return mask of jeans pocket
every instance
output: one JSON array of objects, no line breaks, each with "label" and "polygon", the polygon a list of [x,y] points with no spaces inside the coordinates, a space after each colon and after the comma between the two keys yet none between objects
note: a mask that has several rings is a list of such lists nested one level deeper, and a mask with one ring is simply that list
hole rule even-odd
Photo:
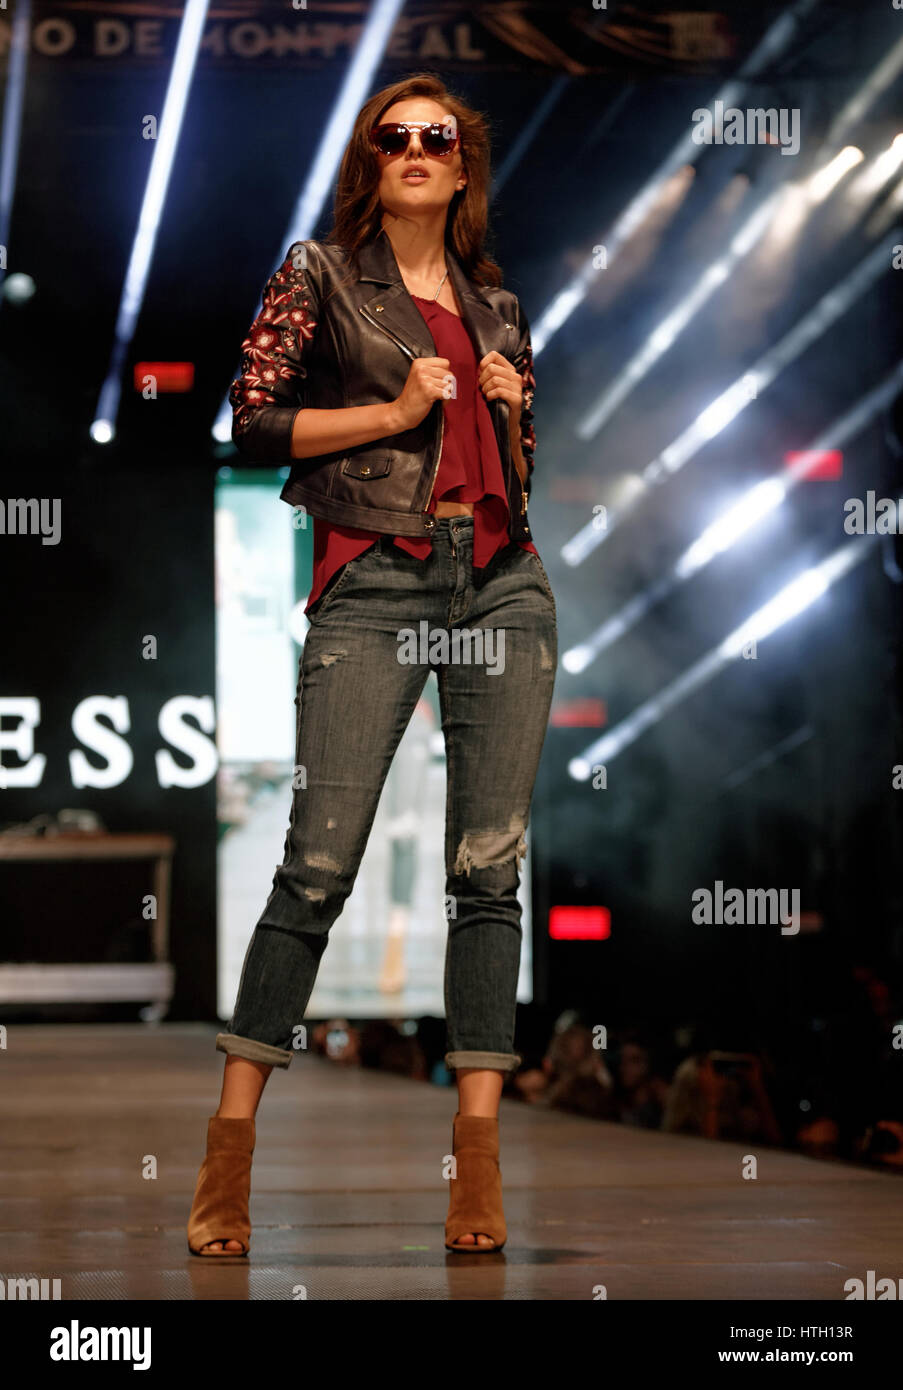
[{"label": "jeans pocket", "polygon": [[345,562],[327,582],[327,586],[307,614],[309,624],[317,621],[330,606],[339,592],[345,585],[350,574],[357,571],[367,559],[379,554],[382,540],[378,539],[360,554]]},{"label": "jeans pocket", "polygon": [[538,555],[532,551],[525,551],[529,558],[534,561],[539,573],[543,587],[547,595],[555,608],[555,599],[548,576]]}]

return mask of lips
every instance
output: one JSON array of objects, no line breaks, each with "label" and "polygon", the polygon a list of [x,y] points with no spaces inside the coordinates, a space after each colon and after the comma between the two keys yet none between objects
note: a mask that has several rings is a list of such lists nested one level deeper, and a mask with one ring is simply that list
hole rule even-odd
[{"label": "lips", "polygon": [[402,177],[403,181],[413,181],[411,182],[425,181],[430,177],[425,171],[419,170],[408,170]]}]

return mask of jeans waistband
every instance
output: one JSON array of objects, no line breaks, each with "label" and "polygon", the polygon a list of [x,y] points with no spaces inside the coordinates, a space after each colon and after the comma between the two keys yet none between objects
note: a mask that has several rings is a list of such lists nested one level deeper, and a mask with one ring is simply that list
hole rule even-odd
[{"label": "jeans waistband", "polygon": [[463,512],[459,517],[436,517],[436,524],[432,534],[433,548],[442,550],[450,555],[457,555],[459,545],[465,555],[471,556],[474,549],[474,539],[477,534],[474,530],[474,519],[469,512]]}]

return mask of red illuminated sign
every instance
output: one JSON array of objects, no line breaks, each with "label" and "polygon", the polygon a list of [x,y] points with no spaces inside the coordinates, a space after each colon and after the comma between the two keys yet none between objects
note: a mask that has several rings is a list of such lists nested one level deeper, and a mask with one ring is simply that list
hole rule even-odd
[{"label": "red illuminated sign", "polygon": [[552,727],[602,727],[607,721],[606,701],[591,697],[556,702],[553,706],[549,722]]},{"label": "red illuminated sign", "polygon": [[785,453],[785,468],[803,481],[824,480],[834,480],[842,478],[843,455],[841,450],[810,450]]},{"label": "red illuminated sign", "polygon": [[556,940],[605,940],[611,936],[611,918],[609,909],[599,906],[555,906],[550,909],[549,918],[549,937]]},{"label": "red illuminated sign", "polygon": [[185,393],[193,390],[195,369],[193,362],[139,362],[134,365],[134,386],[136,391],[144,393],[150,381],[154,386],[158,394],[177,393]]}]

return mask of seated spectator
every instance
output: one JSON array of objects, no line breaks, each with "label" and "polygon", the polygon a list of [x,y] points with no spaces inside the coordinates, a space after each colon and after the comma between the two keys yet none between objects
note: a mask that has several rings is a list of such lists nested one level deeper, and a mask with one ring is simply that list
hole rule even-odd
[{"label": "seated spectator", "polygon": [[426,1080],[428,1075],[427,1066],[423,1051],[415,1035],[402,1033],[392,1020],[371,1020],[361,1026],[359,1054],[362,1067],[376,1069],[410,1077],[419,1080]]},{"label": "seated spectator", "polygon": [[840,1140],[840,1131],[837,1122],[825,1114],[801,1125],[796,1131],[796,1142],[799,1148],[810,1157],[827,1158],[835,1156],[838,1152]]},{"label": "seated spectator", "polygon": [[315,1054],[342,1065],[357,1065],[360,1059],[359,1052],[360,1037],[356,1028],[346,1019],[332,1019],[316,1025],[311,1035],[312,1049]]},{"label": "seated spectator", "polygon": [[781,1144],[781,1134],[762,1080],[760,1061],[754,1054],[711,1051],[690,1056],[675,1071],[661,1127],[670,1132],[696,1134],[706,1137]]},{"label": "seated spectator", "polygon": [[625,1037],[618,1050],[614,1070],[614,1092],[613,1099],[616,1116],[622,1123],[649,1128],[659,1128],[670,1089],[665,1079],[653,1073],[649,1049],[633,1037]]},{"label": "seated spectator", "polygon": [[574,1023],[559,1032],[553,1037],[543,1064],[549,1083],[543,1094],[543,1102],[551,1107],[596,1118],[613,1119],[617,1117],[613,1097],[613,1081],[600,1052],[593,1047],[593,1032],[589,1027]]},{"label": "seated spectator", "polygon": [[857,1155],[861,1157],[896,1170],[903,1170],[903,1123],[893,1120],[881,1120],[869,1128],[857,1145]]},{"label": "seated spectator", "polygon": [[512,1081],[512,1089],[516,1097],[530,1104],[541,1103],[549,1086],[549,1078],[545,1070],[540,1067],[531,1067],[514,1073]]}]

